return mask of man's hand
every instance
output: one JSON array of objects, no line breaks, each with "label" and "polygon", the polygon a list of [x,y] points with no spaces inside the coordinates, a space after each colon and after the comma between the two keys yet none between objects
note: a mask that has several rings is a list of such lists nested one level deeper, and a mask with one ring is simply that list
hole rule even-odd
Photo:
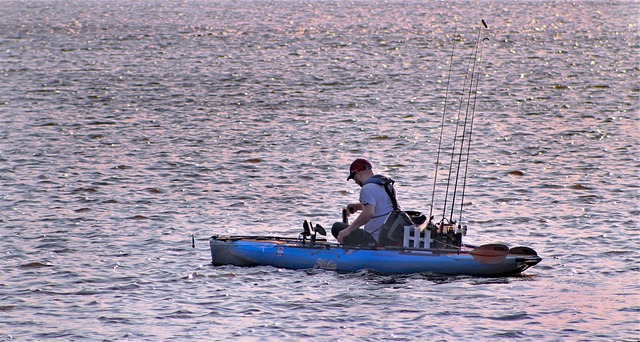
[{"label": "man's hand", "polygon": [[352,214],[363,208],[361,203],[349,203],[346,208],[349,214]]},{"label": "man's hand", "polygon": [[344,244],[346,237],[348,237],[349,236],[351,232],[346,229],[342,229],[338,234],[337,239],[339,243]]}]

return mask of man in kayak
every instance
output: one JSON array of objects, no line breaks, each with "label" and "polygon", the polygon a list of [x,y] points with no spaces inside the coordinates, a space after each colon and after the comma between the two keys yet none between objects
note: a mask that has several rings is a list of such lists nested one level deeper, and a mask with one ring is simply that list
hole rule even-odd
[{"label": "man in kayak", "polygon": [[[394,181],[387,177],[379,175],[374,175],[371,163],[365,159],[359,157],[350,165],[350,172],[347,180],[353,179],[361,188],[359,202],[348,204],[346,208],[349,214],[361,211],[360,215],[350,224],[341,222],[334,223],[332,230],[332,234],[341,244],[373,247],[378,244],[380,234],[380,230],[387,217],[394,209],[400,210],[396,200],[396,193],[393,185]],[[364,229],[359,228],[364,225]]]}]

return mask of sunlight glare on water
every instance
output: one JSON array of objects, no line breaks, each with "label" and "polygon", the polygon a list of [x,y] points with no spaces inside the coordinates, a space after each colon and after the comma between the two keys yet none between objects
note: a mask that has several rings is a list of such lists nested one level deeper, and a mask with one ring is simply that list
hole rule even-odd
[{"label": "sunlight glare on water", "polygon": [[[640,307],[638,255],[639,79],[637,5],[636,1],[459,1],[437,2],[403,1],[133,1],[51,0],[31,2],[3,0],[0,15],[0,261],[0,340],[425,340],[637,340]],[[532,246],[544,261],[520,277],[496,278],[452,277],[429,274],[390,276],[367,273],[342,274],[326,271],[295,271],[266,267],[212,267],[207,240],[213,234],[298,236],[304,218],[328,227],[340,218],[340,207],[357,199],[359,187],[345,180],[349,163],[358,156],[370,159],[376,171],[395,179],[402,208],[429,212],[440,132],[451,138],[462,94],[463,76],[478,37],[482,43],[479,87],[464,200],[462,220],[469,226],[468,243],[506,242],[513,246]],[[443,140],[433,214],[445,216],[444,196],[451,140]],[[441,128],[445,97],[448,109]]]}]

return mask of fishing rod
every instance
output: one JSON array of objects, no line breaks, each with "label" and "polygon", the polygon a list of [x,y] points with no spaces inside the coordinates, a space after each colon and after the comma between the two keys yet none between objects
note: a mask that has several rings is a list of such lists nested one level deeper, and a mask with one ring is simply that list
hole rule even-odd
[{"label": "fishing rod", "polygon": [[[446,216],[447,206],[449,190],[451,183],[451,179],[453,172],[453,168],[456,148],[458,140],[458,133],[460,126],[460,120],[462,107],[464,103],[464,96],[467,85],[468,77],[468,71],[471,65],[471,59],[469,59],[469,63],[467,66],[464,79],[458,111],[456,118],[455,129],[453,137],[453,141],[451,149],[451,158],[449,162],[449,169],[446,188],[441,222],[445,222]],[[451,222],[451,219],[448,221]]]},{"label": "fishing rod", "polygon": [[[441,227],[444,223],[447,215],[447,203],[449,199],[449,190],[451,186],[451,180],[456,152],[456,147],[459,139],[461,140],[460,151],[460,155],[461,157],[464,146],[464,140],[466,127],[466,123],[468,119],[469,107],[469,99],[467,102],[467,109],[465,117],[465,126],[462,133],[462,137],[458,139],[458,134],[461,124],[461,115],[465,94],[467,87],[467,82],[469,78],[469,71],[471,68],[471,62],[477,60],[478,48],[482,27],[480,27],[478,31],[478,35],[475,46],[475,51],[472,58],[470,58],[466,69],[463,86],[462,88],[460,102],[456,119],[456,126],[453,138],[453,142],[451,148],[451,159],[449,162],[449,172],[447,178],[447,183],[444,198],[444,204],[442,210],[442,214]],[[451,212],[449,218],[449,223],[453,222],[453,214],[455,206],[455,201],[457,190],[461,164],[461,159],[459,159],[456,174],[456,180],[452,199]],[[472,80],[469,84],[469,94],[473,89],[473,70],[471,76]],[[482,19],[482,25],[486,28],[488,28],[486,22]],[[440,149],[439,147],[438,153],[440,153]],[[435,192],[435,185],[434,187],[434,194]],[[475,63],[473,65],[475,69]]]},{"label": "fishing rod", "polygon": [[[478,74],[476,80],[473,102],[471,113],[471,121],[469,133],[469,141],[467,147],[467,152],[465,168],[463,179],[463,183],[462,190],[459,221],[460,223],[462,219],[463,208],[466,186],[467,175],[469,162],[471,143],[471,139],[473,130],[473,126],[475,114],[475,109],[477,101],[477,97],[480,71],[478,69]],[[484,42],[490,39],[485,37],[482,42],[480,49],[480,53],[478,63],[482,63],[483,50]],[[483,19],[483,23],[485,26],[485,28],[488,28],[486,24]]]},{"label": "fishing rod", "polygon": [[435,165],[435,171],[430,208],[430,212],[429,214],[430,222],[433,217],[432,213],[433,213],[434,202],[436,185],[437,181],[439,164],[441,148],[442,141],[446,114],[447,105],[449,89],[450,81],[452,70],[453,60],[455,48],[455,44],[457,31],[457,27],[455,27],[454,31],[452,49],[449,63],[449,67],[446,86],[444,104],[441,123],[440,130],[440,135],[438,145],[437,153],[437,157]]},{"label": "fishing rod", "polygon": [[[460,145],[460,151],[458,155],[458,160],[456,168],[456,174],[449,221],[452,222],[455,205],[456,195],[457,194],[460,171],[462,163],[462,159],[464,148],[465,138],[468,136],[469,141],[467,142],[468,146],[467,148],[469,151],[470,147],[471,131],[467,135],[467,122],[469,121],[469,117],[471,101],[471,95],[473,91],[474,77],[476,80],[476,85],[478,76],[475,75],[475,71],[478,59],[478,53],[480,49],[480,38],[482,27],[479,27],[475,46],[475,50],[472,58],[473,64],[468,75],[470,75],[469,89],[467,94],[465,114]],[[485,21],[482,19],[482,23],[485,28],[488,28]],[[467,153],[466,162],[468,166],[468,155]],[[461,109],[464,101],[462,99],[460,109]],[[465,92],[463,87],[463,97]],[[452,151],[452,161],[454,156]],[[466,77],[465,79],[465,88],[466,86]],[[462,201],[461,206],[464,205]]]}]

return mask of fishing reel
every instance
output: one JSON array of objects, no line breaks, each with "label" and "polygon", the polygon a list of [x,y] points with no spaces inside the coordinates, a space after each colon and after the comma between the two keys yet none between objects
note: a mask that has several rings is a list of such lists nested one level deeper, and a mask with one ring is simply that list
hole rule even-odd
[{"label": "fishing reel", "polygon": [[433,223],[433,215],[427,225],[427,229],[431,230],[432,245],[431,248],[458,248],[462,246],[462,236],[466,236],[467,232],[467,225],[461,225],[454,221],[448,220],[444,218],[438,223]]}]

